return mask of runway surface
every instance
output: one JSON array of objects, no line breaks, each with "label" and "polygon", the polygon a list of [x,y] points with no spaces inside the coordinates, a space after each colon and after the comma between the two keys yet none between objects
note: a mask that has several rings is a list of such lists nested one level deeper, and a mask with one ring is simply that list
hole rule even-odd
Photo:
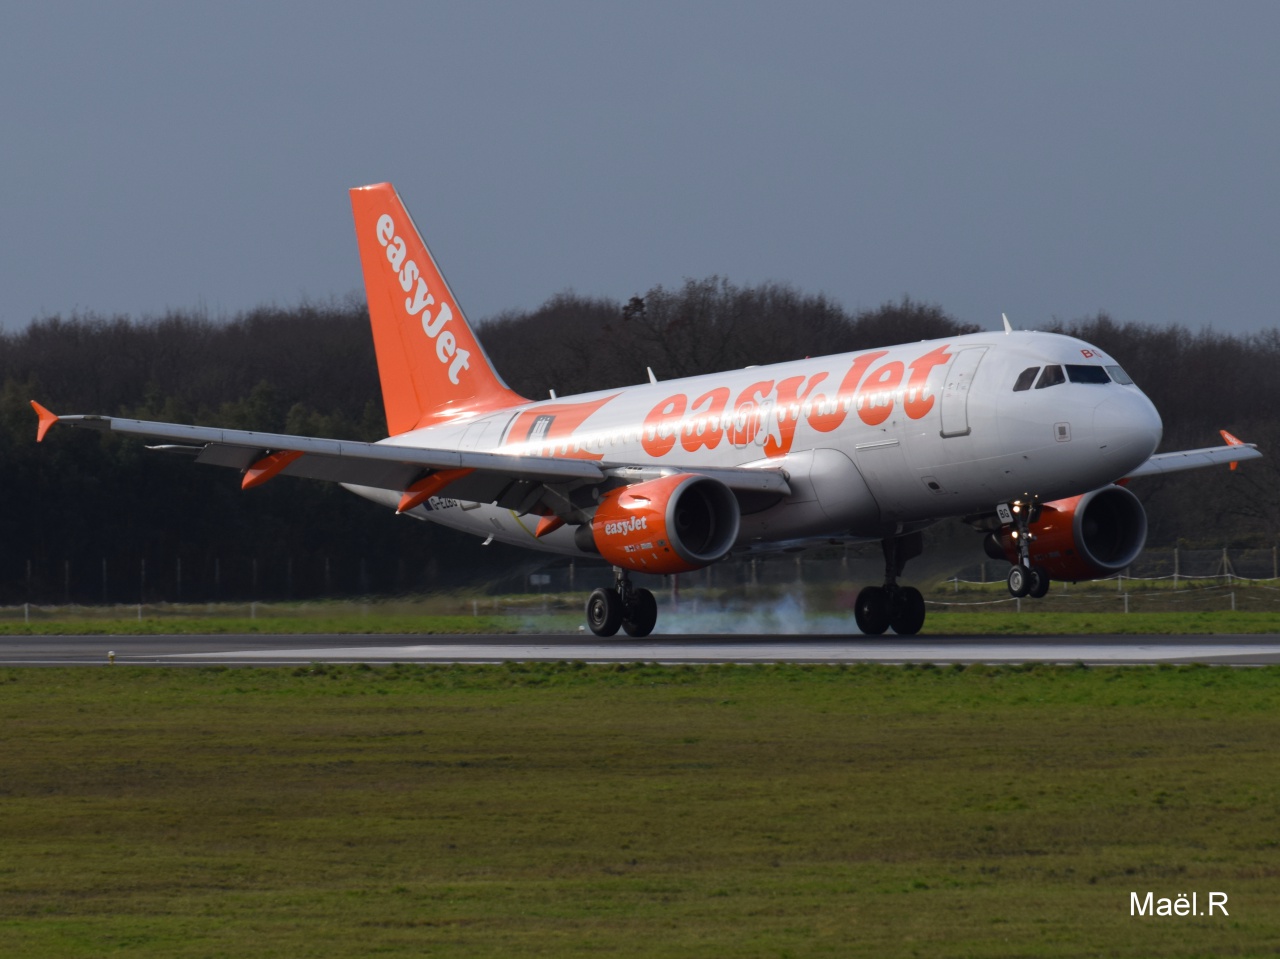
[{"label": "runway surface", "polygon": [[891,636],[842,638],[757,635],[681,635],[605,641],[576,634],[452,636],[392,635],[248,635],[0,637],[0,666],[106,665],[112,652],[116,664],[182,666],[205,665],[296,665],[311,662],[418,663],[481,663],[574,660],[593,662],[719,663],[788,662],[811,663],[1020,663],[1024,662],[1110,664],[1197,663],[1250,666],[1280,663],[1280,635],[1166,636],[972,637],[929,636],[904,639]]}]

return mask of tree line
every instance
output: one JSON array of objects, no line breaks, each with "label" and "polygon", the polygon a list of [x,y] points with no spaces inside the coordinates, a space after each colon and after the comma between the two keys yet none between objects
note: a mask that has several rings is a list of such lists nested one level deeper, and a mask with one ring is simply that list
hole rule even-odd
[{"label": "tree line", "polygon": [[[180,310],[152,319],[87,315],[43,318],[0,339],[0,602],[134,602],[388,593],[493,581],[545,563],[547,558],[396,516],[331,484],[285,479],[242,493],[236,474],[146,450],[138,441],[63,428],[37,447],[31,398],[60,413],[83,412],[362,440],[386,436],[372,340],[363,301],[252,310],[223,323]],[[513,390],[535,399],[645,382],[650,366],[661,379],[975,332],[940,308],[907,299],[852,314],[828,298],[772,283],[743,287],[713,276],[622,300],[561,293],[534,310],[506,312],[477,326],[485,350]],[[1280,400],[1280,330],[1237,336],[1115,321],[1103,314],[1054,328],[1091,341],[1117,358],[1156,404],[1166,421],[1166,449],[1216,445],[1222,427],[1269,450],[1280,450],[1280,430],[1270,412]],[[1280,531],[1280,500],[1273,456],[1233,472],[1205,471],[1134,484],[1151,510],[1151,545],[1272,545]]]}]

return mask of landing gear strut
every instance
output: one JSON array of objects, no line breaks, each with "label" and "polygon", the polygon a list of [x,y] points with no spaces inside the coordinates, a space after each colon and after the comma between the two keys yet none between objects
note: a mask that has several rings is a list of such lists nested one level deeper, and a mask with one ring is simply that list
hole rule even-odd
[{"label": "landing gear strut", "polygon": [[621,627],[630,637],[639,638],[649,635],[656,624],[657,614],[656,600],[650,590],[633,587],[627,571],[619,567],[614,567],[615,583],[613,587],[596,589],[591,593],[586,605],[586,615],[588,626],[595,635],[603,637],[614,636]]},{"label": "landing gear strut", "polygon": [[1015,529],[1013,533],[1018,551],[1018,561],[1011,567],[1007,581],[1010,594],[1017,598],[1028,596],[1037,599],[1042,598],[1047,594],[1050,584],[1050,575],[1044,567],[1032,565],[1030,557],[1030,545],[1034,535],[1029,532],[1029,525],[1039,516],[1039,505],[1033,501],[1011,503],[1009,509]]},{"label": "landing gear strut", "polygon": [[855,620],[862,633],[869,636],[880,635],[890,628],[899,635],[914,635],[920,631],[927,616],[922,594],[916,588],[899,586],[897,582],[908,560],[920,554],[923,548],[923,535],[917,532],[903,536],[886,538],[881,541],[885,559],[885,586],[871,586],[861,590],[855,602]]}]

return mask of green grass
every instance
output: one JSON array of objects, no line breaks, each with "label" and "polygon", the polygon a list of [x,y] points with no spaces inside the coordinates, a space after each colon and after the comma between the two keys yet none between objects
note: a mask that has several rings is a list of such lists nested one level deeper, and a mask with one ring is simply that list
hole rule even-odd
[{"label": "green grass", "polygon": [[1080,613],[1046,611],[1008,612],[971,612],[955,613],[930,611],[923,635],[1083,635],[1171,635],[1270,634],[1280,633],[1280,613],[1212,611],[1129,613],[1102,612]]},{"label": "green grass", "polygon": [[[316,616],[277,616],[266,620],[237,616],[181,617],[164,618],[149,616],[139,619],[95,619],[86,617],[44,620],[27,624],[18,622],[0,623],[0,635],[127,635],[290,634],[342,633],[349,634],[496,634],[528,632],[534,627],[529,617],[502,615],[468,616],[426,615],[417,617],[395,616],[320,615]],[[578,617],[549,617],[537,623],[551,630],[570,631]]]},{"label": "green grass", "polygon": [[[407,634],[502,634],[577,633],[583,624],[584,593],[482,597],[462,593],[401,599],[345,600],[282,603],[148,604],[138,616],[138,606],[16,607],[0,608],[0,635],[267,634],[302,633]],[[929,608],[924,635],[1233,634],[1280,634],[1280,591],[1263,587],[1237,588],[1235,611],[1228,591],[1158,590],[1131,592],[1128,613],[1124,612],[1123,595],[1094,585],[1058,591],[1041,601],[1024,600],[1020,611],[999,584],[956,592],[943,588],[928,594]],[[757,631],[812,632],[842,636],[856,631],[851,610],[855,591],[812,590],[807,597],[776,589],[759,590],[755,603],[738,595],[685,592],[677,611],[663,593],[660,626],[677,621],[689,630],[729,634]]]},{"label": "green grass", "polygon": [[[0,669],[0,956],[136,956],[1156,956],[1271,955],[1280,949],[1280,764],[1280,669],[1124,668],[661,667],[562,663],[378,668],[316,665],[295,669]],[[1129,893],[1226,891],[1229,918],[1131,919]]]}]

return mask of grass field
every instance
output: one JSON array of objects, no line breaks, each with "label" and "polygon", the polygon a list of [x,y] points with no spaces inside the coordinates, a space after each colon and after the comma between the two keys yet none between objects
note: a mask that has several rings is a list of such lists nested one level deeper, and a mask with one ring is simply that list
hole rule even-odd
[{"label": "grass field", "polygon": [[[458,634],[528,634],[577,632],[583,624],[584,593],[488,597],[462,593],[414,597],[267,603],[224,603],[38,607],[20,606],[0,607],[0,635],[302,633]],[[1102,583],[1060,588],[1041,601],[1024,600],[1020,610],[1000,583],[953,591],[945,585],[928,594],[928,618],[923,635],[1230,634],[1280,634],[1280,589],[1265,585],[1173,590],[1162,584],[1123,593]],[[768,633],[840,635],[857,634],[851,609],[856,590],[820,588],[805,590],[761,589],[753,602],[738,593],[686,590],[677,604],[664,592],[660,597],[659,633]]]},{"label": "grass field", "polygon": [[[1264,956],[1280,950],[1280,669],[1126,668],[655,667],[566,664],[412,667],[310,666],[294,670],[129,668],[0,670],[0,955],[7,956],[822,956]],[[1226,892],[1228,917],[1130,917],[1132,891],[1159,897]]]}]

